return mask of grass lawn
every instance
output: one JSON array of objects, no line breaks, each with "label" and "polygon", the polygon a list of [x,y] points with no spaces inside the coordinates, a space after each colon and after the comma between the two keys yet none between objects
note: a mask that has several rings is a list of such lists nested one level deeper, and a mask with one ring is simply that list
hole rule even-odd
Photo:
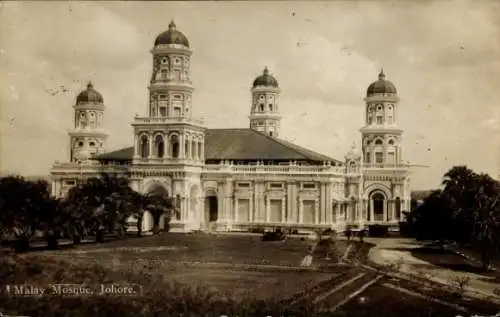
[{"label": "grass lawn", "polygon": [[[84,265],[94,262],[115,271],[142,270],[162,275],[167,282],[174,281],[193,286],[202,286],[222,294],[226,297],[241,298],[249,296],[257,299],[274,298],[286,298],[303,289],[335,276],[344,269],[332,268],[327,272],[284,270],[288,267],[298,267],[313,241],[293,238],[278,242],[262,242],[259,236],[190,234],[165,233],[159,236],[153,236],[116,241],[103,244],[90,244],[66,250],[41,252],[36,254],[45,257],[52,257]],[[267,265],[280,266],[275,269],[264,267],[253,268],[231,267],[235,264],[248,265]],[[339,252],[345,251],[345,245],[341,240],[338,244]],[[207,262],[221,265],[202,265]]]},{"label": "grass lawn", "polygon": [[[159,236],[153,236],[115,241],[103,244],[89,244],[67,250],[41,253],[47,255],[55,253],[62,256],[69,256],[73,258],[92,259],[103,261],[116,259],[121,262],[158,261],[169,262],[173,264],[181,262],[214,262],[232,264],[264,264],[286,266],[299,266],[313,241],[307,240],[303,241],[299,238],[290,238],[285,241],[267,242],[262,242],[259,236],[227,235],[216,235],[196,234],[190,235],[174,233],[165,233]],[[344,254],[346,247],[344,241],[338,241],[337,245],[338,253]]]}]

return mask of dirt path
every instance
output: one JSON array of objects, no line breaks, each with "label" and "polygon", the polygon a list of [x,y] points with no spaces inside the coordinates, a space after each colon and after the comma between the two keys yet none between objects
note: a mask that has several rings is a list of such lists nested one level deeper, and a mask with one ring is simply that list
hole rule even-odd
[{"label": "dirt path", "polygon": [[465,286],[465,290],[471,295],[475,297],[486,298],[496,298],[500,300],[500,297],[493,292],[499,285],[493,282],[490,278],[477,274],[443,268],[416,258],[411,253],[411,249],[421,246],[413,240],[409,239],[376,239],[372,238],[366,240],[377,245],[370,250],[369,259],[373,262],[380,265],[394,265],[402,273],[420,276],[442,284],[454,286],[454,281],[465,278],[469,278],[469,285]]}]

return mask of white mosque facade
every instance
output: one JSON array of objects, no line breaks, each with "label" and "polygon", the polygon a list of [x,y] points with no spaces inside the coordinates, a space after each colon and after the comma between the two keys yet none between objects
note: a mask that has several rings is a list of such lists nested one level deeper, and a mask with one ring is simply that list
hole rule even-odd
[{"label": "white mosque facade", "polygon": [[[157,36],[152,51],[152,75],[149,87],[149,102],[145,117],[135,117],[132,126],[134,134],[132,146],[112,152],[105,152],[107,135],[102,125],[105,108],[103,97],[91,84],[77,96],[74,108],[74,129],[69,133],[70,145],[68,162],[56,162],[51,169],[52,195],[62,196],[80,180],[97,176],[103,172],[129,176],[133,189],[145,193],[160,189],[166,194],[176,198],[178,211],[170,224],[172,231],[204,230],[209,231],[236,231],[280,227],[306,231],[318,228],[330,228],[341,232],[347,225],[360,228],[375,224],[396,226],[403,216],[403,211],[410,209],[410,168],[402,157],[402,140],[403,130],[398,127],[399,98],[395,87],[381,71],[378,79],[368,87],[365,99],[365,125],[360,129],[362,146],[359,152],[354,146],[342,162],[291,143],[280,138],[281,105],[279,99],[281,91],[277,80],[265,69],[262,75],[255,79],[251,89],[252,103],[250,107],[249,128],[235,129],[209,129],[194,115],[197,106],[192,103],[193,86],[190,77],[190,61],[192,53],[187,37],[171,22],[168,30]],[[143,230],[152,229],[152,218],[147,214],[143,222]]]}]

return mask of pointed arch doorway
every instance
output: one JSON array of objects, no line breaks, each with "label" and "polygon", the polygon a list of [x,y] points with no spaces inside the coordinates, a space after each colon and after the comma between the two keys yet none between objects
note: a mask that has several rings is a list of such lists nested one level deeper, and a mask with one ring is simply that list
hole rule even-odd
[{"label": "pointed arch doorway", "polygon": [[213,190],[208,190],[205,195],[205,226],[207,231],[212,232],[210,231],[215,231],[216,227],[216,223],[218,219],[218,204],[217,193]]}]

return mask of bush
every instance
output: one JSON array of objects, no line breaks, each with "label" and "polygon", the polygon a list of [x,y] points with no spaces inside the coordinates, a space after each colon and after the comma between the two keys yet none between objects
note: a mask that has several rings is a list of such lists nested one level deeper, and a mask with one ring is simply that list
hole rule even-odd
[{"label": "bush", "polygon": [[389,226],[385,225],[370,225],[368,228],[370,238],[371,237],[387,237],[389,234]]}]

